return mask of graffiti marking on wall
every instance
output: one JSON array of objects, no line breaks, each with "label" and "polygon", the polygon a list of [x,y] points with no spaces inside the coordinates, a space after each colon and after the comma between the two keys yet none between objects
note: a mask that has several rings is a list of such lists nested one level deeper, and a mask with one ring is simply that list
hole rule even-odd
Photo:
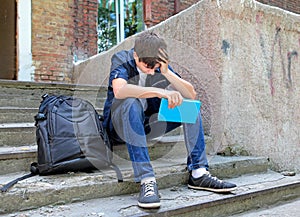
[{"label": "graffiti marking on wall", "polygon": [[293,52],[288,52],[288,68],[287,83],[287,87],[291,87],[292,85],[291,69],[292,59],[293,57],[297,57],[298,55],[297,51],[291,51]]},{"label": "graffiti marking on wall", "polygon": [[230,43],[225,40],[222,41],[222,45],[221,49],[222,49],[224,54],[227,55],[228,55],[228,54],[230,47]]},{"label": "graffiti marking on wall", "polygon": [[[292,52],[288,52],[287,55],[287,62],[288,64],[286,68],[285,63],[285,56],[283,52],[282,43],[281,33],[282,29],[278,26],[276,28],[273,44],[272,42],[271,53],[271,59],[272,60],[268,61],[267,52],[265,45],[265,41],[263,37],[263,35],[260,30],[257,31],[259,35],[259,39],[260,45],[264,59],[266,60],[266,68],[267,74],[269,81],[271,95],[274,96],[275,91],[274,82],[274,68],[276,49],[278,46],[278,49],[280,60],[281,69],[283,74],[283,82],[285,82],[287,88],[291,88],[292,86],[292,62],[293,58],[298,56],[298,52],[294,50]],[[300,44],[300,38],[299,40],[299,46]]]},{"label": "graffiti marking on wall", "polygon": [[282,51],[281,34],[280,36],[281,29],[280,27],[276,27],[276,31],[274,40],[272,48],[271,59],[271,66],[268,77],[269,77],[269,81],[271,90],[271,95],[273,96],[275,92],[274,85],[274,64],[275,48],[278,43],[279,48],[279,52],[281,59],[281,64],[283,72],[283,78],[284,78],[286,73],[285,70],[284,58],[283,57]]}]

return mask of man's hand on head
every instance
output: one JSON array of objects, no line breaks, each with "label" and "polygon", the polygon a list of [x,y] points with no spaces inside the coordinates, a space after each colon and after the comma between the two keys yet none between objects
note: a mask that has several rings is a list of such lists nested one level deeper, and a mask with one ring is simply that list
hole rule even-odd
[{"label": "man's hand on head", "polygon": [[166,74],[168,71],[169,58],[166,50],[164,49],[159,49],[159,55],[158,53],[159,61],[160,65],[161,63],[160,69],[162,74]]}]

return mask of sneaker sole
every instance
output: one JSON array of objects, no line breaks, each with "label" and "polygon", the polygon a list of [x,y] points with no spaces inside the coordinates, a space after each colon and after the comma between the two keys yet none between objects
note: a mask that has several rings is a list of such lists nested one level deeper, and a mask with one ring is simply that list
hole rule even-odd
[{"label": "sneaker sole", "polygon": [[155,203],[142,203],[138,202],[138,206],[142,208],[148,208],[146,209],[155,208],[159,208],[161,204],[159,203],[161,202]]},{"label": "sneaker sole", "polygon": [[222,189],[216,189],[210,188],[200,187],[188,185],[188,189],[189,188],[197,190],[203,190],[219,193],[224,193],[233,191],[237,189],[237,187]]}]

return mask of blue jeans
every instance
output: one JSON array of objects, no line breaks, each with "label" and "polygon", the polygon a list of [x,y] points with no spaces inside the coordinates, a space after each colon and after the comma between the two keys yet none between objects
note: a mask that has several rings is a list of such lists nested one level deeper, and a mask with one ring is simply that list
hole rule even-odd
[{"label": "blue jeans", "polygon": [[[120,139],[126,143],[128,151],[132,164],[136,182],[140,182],[142,178],[155,177],[150,160],[147,145],[147,140],[161,136],[181,125],[181,123],[157,121],[157,114],[148,115],[146,116],[141,103],[139,99],[133,98],[129,98],[122,100],[114,100],[111,113],[111,119],[109,125],[109,134],[112,139],[120,140]],[[184,133],[184,137],[188,155],[187,158],[187,167],[189,171],[199,168],[204,168],[208,169],[208,164],[206,156],[205,147],[204,133],[202,125],[202,119],[200,111],[197,120],[195,124],[183,124]]]}]

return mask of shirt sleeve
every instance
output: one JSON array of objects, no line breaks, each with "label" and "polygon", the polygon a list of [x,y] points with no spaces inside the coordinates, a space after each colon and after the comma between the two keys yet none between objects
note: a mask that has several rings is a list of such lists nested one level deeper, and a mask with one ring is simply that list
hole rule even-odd
[{"label": "shirt sleeve", "polygon": [[114,54],[111,59],[111,65],[109,81],[109,86],[112,87],[112,81],[117,78],[121,78],[126,80],[127,82],[129,78],[128,71],[128,67],[126,67],[127,63],[126,60],[127,62],[126,58],[124,58],[121,52],[120,53]]},{"label": "shirt sleeve", "polygon": [[168,64],[168,68],[175,74],[179,77],[181,78],[181,77],[178,73],[174,71],[172,67],[169,65]]}]

